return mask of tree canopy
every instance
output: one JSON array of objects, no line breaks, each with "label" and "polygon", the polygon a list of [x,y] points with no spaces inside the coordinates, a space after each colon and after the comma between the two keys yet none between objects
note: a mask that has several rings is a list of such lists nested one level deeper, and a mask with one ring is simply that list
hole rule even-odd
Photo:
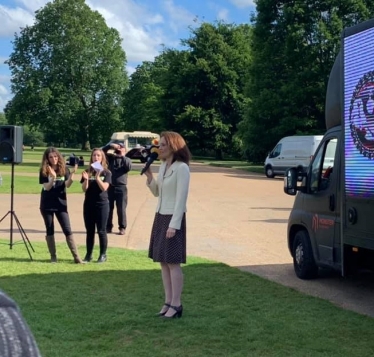
[{"label": "tree canopy", "polygon": [[218,22],[214,24],[203,23],[197,28],[191,28],[191,37],[182,41],[183,50],[166,49],[157,57],[153,63],[142,63],[131,77],[129,89],[126,94],[125,119],[128,127],[139,129],[147,125],[153,130],[164,129],[180,131],[188,141],[191,149],[206,149],[214,151],[218,157],[222,157],[223,152],[232,150],[233,137],[237,131],[237,126],[240,121],[245,101],[244,90],[246,83],[247,71],[250,61],[250,27],[246,25],[227,24],[223,22]]},{"label": "tree canopy", "polygon": [[85,149],[90,149],[90,142],[98,143],[107,138],[120,124],[123,93],[126,88],[128,80],[125,68],[126,56],[121,46],[121,39],[117,30],[108,27],[103,18],[97,11],[92,11],[84,0],[55,0],[36,12],[34,25],[23,28],[20,33],[15,35],[13,51],[8,61],[12,76],[11,86],[14,97],[7,105],[5,111],[9,122],[16,124],[28,124],[32,127],[38,127],[47,132],[54,133],[61,138],[59,142],[72,141],[79,141]]},{"label": "tree canopy", "polygon": [[248,158],[255,161],[265,157],[266,153],[283,136],[298,134],[323,134],[325,127],[324,110],[326,89],[330,71],[340,47],[342,29],[367,19],[373,14],[373,2],[361,0],[350,0],[343,3],[336,0],[277,1],[273,0],[257,0],[257,14],[252,18],[253,34],[251,45],[252,53],[252,61],[249,68],[248,97],[252,98],[248,104],[245,117],[240,127],[240,133],[244,141]]}]

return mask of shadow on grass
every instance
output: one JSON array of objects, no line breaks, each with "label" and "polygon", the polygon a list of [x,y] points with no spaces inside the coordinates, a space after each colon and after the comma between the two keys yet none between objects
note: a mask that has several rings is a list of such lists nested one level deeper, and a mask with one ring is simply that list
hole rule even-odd
[{"label": "shadow on grass", "polygon": [[[369,356],[373,349],[372,335],[374,320],[338,308],[326,301],[306,296],[286,287],[268,281],[259,277],[222,264],[190,257],[189,264],[184,266],[185,286],[183,296],[184,313],[181,320],[165,321],[155,316],[163,303],[163,292],[159,266],[146,258],[146,252],[109,249],[108,262],[104,264],[93,263],[81,265],[67,263],[45,264],[40,253],[35,262],[14,259],[5,251],[0,262],[0,285],[19,305],[34,334],[43,355],[48,357],[109,356],[224,356]],[[63,246],[58,244],[58,251],[63,251]]]}]

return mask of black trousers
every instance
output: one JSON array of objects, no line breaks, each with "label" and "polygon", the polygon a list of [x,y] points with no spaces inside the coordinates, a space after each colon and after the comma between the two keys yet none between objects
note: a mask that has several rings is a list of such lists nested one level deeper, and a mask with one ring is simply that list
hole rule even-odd
[{"label": "black trousers", "polygon": [[108,217],[109,211],[109,202],[100,203],[96,205],[84,202],[83,210],[84,220],[86,231],[86,243],[87,255],[91,257],[95,242],[95,228],[97,228],[97,232],[99,237],[100,255],[106,254],[107,246],[107,238],[106,225]]},{"label": "black trousers", "polygon": [[123,185],[113,186],[111,184],[108,190],[109,206],[109,215],[106,227],[110,230],[113,228],[113,218],[114,204],[116,203],[117,214],[118,218],[118,229],[124,228],[125,230],[127,226],[126,207],[127,209],[128,196],[127,185]]},{"label": "black trousers", "polygon": [[65,236],[69,236],[72,235],[71,227],[68,212],[43,210],[42,209],[40,210],[42,217],[43,217],[46,229],[46,235],[50,236],[55,234],[54,233],[54,215],[55,215],[58,221]]}]

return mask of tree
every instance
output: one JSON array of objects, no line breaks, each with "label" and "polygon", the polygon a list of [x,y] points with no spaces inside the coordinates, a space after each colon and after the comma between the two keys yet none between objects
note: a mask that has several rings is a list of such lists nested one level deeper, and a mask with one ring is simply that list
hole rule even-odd
[{"label": "tree", "polygon": [[182,132],[192,149],[203,148],[214,150],[217,158],[222,158],[223,152],[232,152],[233,138],[237,130],[237,125],[242,119],[244,105],[247,99],[243,95],[248,73],[247,69],[251,60],[250,51],[250,27],[246,25],[227,24],[223,22],[218,22],[214,24],[204,23],[199,27],[191,30],[191,37],[181,42],[188,48],[183,52],[184,56],[175,57],[174,61],[170,62],[169,78],[163,99],[166,110],[165,117],[168,122]]},{"label": "tree", "polygon": [[4,113],[0,113],[0,125],[5,125],[7,124],[7,120],[5,115]]},{"label": "tree", "polygon": [[240,133],[246,148],[248,159],[255,161],[263,160],[266,154],[282,136],[297,134],[310,134],[323,133],[325,129],[324,109],[326,88],[330,71],[340,47],[340,36],[344,27],[350,26],[369,18],[373,13],[373,3],[367,0],[350,0],[343,3],[336,0],[279,1],[273,0],[257,0],[257,14],[253,19],[252,55],[253,59],[250,68],[250,78],[247,95],[251,100],[247,105],[245,118],[240,125]]},{"label": "tree", "polygon": [[28,127],[29,126],[24,126],[23,129],[23,141],[24,145],[45,146],[44,137],[43,133],[37,130],[33,130]]},{"label": "tree", "polygon": [[162,105],[161,100],[164,90],[160,82],[160,72],[166,72],[168,69],[167,65],[164,63],[162,54],[155,58],[154,62],[150,62],[146,61],[137,67],[135,71],[130,77],[130,83],[128,88],[124,95],[124,121],[126,131],[142,130],[157,132],[163,131]]},{"label": "tree", "polygon": [[90,149],[90,141],[103,143],[120,124],[122,96],[127,85],[127,75],[125,70],[126,56],[121,46],[121,39],[117,30],[108,27],[103,18],[97,11],[93,11],[86,5],[84,0],[55,0],[36,12],[35,24],[22,29],[19,35],[15,35],[13,51],[8,61],[12,76],[11,80],[14,97],[6,106],[6,114],[12,124],[28,124],[32,127],[38,127],[49,132],[54,132],[61,137],[61,141],[79,141],[84,149]]}]

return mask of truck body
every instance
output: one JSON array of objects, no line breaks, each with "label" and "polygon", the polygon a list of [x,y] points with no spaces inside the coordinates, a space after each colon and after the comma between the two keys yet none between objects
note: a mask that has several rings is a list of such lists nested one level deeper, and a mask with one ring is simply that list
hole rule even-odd
[{"label": "truck body", "polygon": [[308,135],[306,136],[290,136],[282,138],[276,145],[272,151],[267,156],[264,164],[265,174],[268,178],[272,178],[275,176],[284,176],[285,171],[289,168],[295,167],[300,171],[305,172],[310,164],[311,159],[323,137],[322,135]]},{"label": "truck body", "polygon": [[138,147],[142,146],[149,145],[153,139],[158,139],[160,138],[159,134],[154,133],[147,131],[136,131],[132,132],[116,132],[112,134],[110,142],[118,143],[122,143],[127,150]]},{"label": "truck body", "polygon": [[302,183],[298,185],[300,174],[293,168],[286,171],[284,181],[284,192],[296,196],[288,221],[288,248],[293,258],[295,273],[299,278],[308,279],[316,277],[320,266],[339,270],[343,276],[357,267],[373,268],[374,262],[374,89],[374,19],[343,30],[342,45],[330,74],[326,96],[325,117],[327,130],[311,162],[306,174],[302,175]]}]

